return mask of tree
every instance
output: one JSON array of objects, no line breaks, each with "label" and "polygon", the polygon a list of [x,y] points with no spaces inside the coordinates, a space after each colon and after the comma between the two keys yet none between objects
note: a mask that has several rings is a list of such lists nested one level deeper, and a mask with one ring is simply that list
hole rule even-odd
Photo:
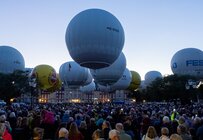
[{"label": "tree", "polygon": [[194,88],[190,88],[187,90],[185,86],[189,79],[196,81],[198,80],[195,77],[187,75],[182,76],[174,75],[170,75],[162,78],[158,78],[151,83],[151,84],[146,87],[145,92],[145,98],[149,101],[163,101],[163,100],[167,101],[175,99],[179,99],[183,101],[194,100],[196,100],[196,96],[197,90]]},{"label": "tree", "polygon": [[28,81],[28,77],[25,72],[21,71],[16,71],[10,74],[6,74],[0,73],[0,98],[7,102],[7,103],[9,102],[11,98],[15,98],[20,96],[23,93],[28,93],[28,92],[30,89]]}]

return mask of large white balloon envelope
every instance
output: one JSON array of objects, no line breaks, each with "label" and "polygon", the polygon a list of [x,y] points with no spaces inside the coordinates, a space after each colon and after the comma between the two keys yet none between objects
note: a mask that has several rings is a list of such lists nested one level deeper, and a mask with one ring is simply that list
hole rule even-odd
[{"label": "large white balloon envelope", "polygon": [[145,76],[145,81],[144,79],[145,85],[149,86],[147,85],[149,85],[155,80],[158,78],[162,78],[162,74],[158,71],[150,71],[146,73]]},{"label": "large white balloon envelope", "polygon": [[86,93],[90,93],[95,90],[96,90],[95,83],[92,81],[91,83],[85,86],[81,86],[80,89],[81,92]]},{"label": "large white balloon envelope", "polygon": [[123,74],[119,80],[114,84],[110,86],[111,91],[118,90],[124,90],[129,87],[129,86],[131,82],[132,76],[130,71],[126,68]]},{"label": "large white balloon envelope", "polygon": [[64,85],[69,87],[70,88],[79,88],[79,86],[83,85],[86,81],[88,77],[88,69],[84,67],[81,67],[80,65],[73,61],[68,62],[64,63],[60,66],[59,73],[60,78]]},{"label": "large white balloon envelope", "polygon": [[181,75],[189,75],[194,76],[199,78],[203,78],[203,53],[200,49],[194,48],[186,48],[181,50],[180,50],[174,54],[174,55],[171,60],[171,69],[174,74]]},{"label": "large white balloon envelope", "polygon": [[83,11],[76,15],[70,22],[67,28],[66,33],[65,39],[68,50],[70,54],[74,61],[75,61],[82,66],[94,69],[102,68],[107,67],[113,63],[117,59],[123,48],[124,42],[124,31],[121,24],[117,18],[113,15],[105,10],[97,9],[89,9],[84,11]]},{"label": "large white balloon envelope", "polygon": [[108,67],[99,69],[94,69],[96,70],[91,69],[90,71],[96,83],[98,83],[98,84],[106,86],[107,85],[111,85],[118,81],[120,77],[121,77],[126,67],[126,59],[123,53],[121,51],[121,53],[118,58],[113,64]]},{"label": "large white balloon envelope", "polygon": [[24,71],[25,65],[24,59],[21,53],[16,49],[12,47],[8,46],[0,46],[0,73],[9,74],[7,73],[12,73],[16,70],[19,70]]}]

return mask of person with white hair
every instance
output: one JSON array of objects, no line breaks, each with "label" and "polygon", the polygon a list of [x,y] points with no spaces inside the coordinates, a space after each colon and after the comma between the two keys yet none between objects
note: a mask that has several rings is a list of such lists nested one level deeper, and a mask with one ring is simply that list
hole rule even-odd
[{"label": "person with white hair", "polygon": [[119,131],[120,140],[132,140],[131,136],[126,133],[125,134],[124,128],[122,123],[117,123],[116,126],[115,126],[117,131]]},{"label": "person with white hair", "polygon": [[165,123],[170,123],[170,120],[168,116],[164,116],[162,120],[164,124]]},{"label": "person with white hair", "polygon": [[59,134],[58,136],[60,138],[57,140],[68,140],[68,133],[69,133],[67,129],[64,127],[62,127],[59,131],[58,135]]},{"label": "person with white hair", "polygon": [[119,133],[120,132],[115,129],[113,129],[109,131],[109,139],[112,140],[120,140]]}]

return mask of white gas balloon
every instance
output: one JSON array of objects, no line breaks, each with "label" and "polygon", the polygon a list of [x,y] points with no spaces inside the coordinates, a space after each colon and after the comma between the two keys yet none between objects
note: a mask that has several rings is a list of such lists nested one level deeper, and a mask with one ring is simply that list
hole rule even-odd
[{"label": "white gas balloon", "polygon": [[16,49],[12,47],[8,46],[0,46],[0,73],[9,74],[7,73],[12,73],[17,70],[24,71],[25,65],[24,59],[21,53]]},{"label": "white gas balloon", "polygon": [[91,83],[85,86],[81,86],[80,89],[81,92],[86,93],[90,93],[95,90],[96,90],[95,83],[92,81]]},{"label": "white gas balloon", "polygon": [[131,82],[132,76],[130,71],[126,68],[122,76],[116,83],[111,86],[110,87],[111,90],[124,90],[129,87],[129,86]]},{"label": "white gas balloon", "polygon": [[160,72],[156,71],[150,71],[146,73],[145,76],[145,85],[149,85],[155,80],[158,78],[162,78],[162,74]]},{"label": "white gas balloon", "polygon": [[84,85],[84,84],[88,78],[88,69],[84,67],[81,67],[80,65],[73,61],[68,62],[64,63],[60,66],[59,73],[60,78],[64,85],[69,87],[70,88],[79,88],[79,86]]},{"label": "white gas balloon", "polygon": [[194,48],[187,48],[180,50],[173,55],[171,62],[171,69],[174,74],[181,75],[188,75],[195,76],[201,78],[203,77],[203,53],[200,49]]},{"label": "white gas balloon", "polygon": [[75,61],[82,66],[94,69],[102,68],[107,67],[113,63],[117,59],[123,48],[124,44],[124,31],[121,24],[117,18],[113,15],[105,10],[97,9],[89,9],[81,12],[74,17],[70,22],[67,28],[65,38],[66,43],[69,53],[73,59]]},{"label": "white gas balloon", "polygon": [[102,85],[111,85],[118,81],[119,79],[122,75],[126,67],[126,59],[123,53],[121,53],[118,58],[113,64],[108,67],[99,69],[94,69],[96,70],[91,69],[90,71],[95,81],[96,82]]}]

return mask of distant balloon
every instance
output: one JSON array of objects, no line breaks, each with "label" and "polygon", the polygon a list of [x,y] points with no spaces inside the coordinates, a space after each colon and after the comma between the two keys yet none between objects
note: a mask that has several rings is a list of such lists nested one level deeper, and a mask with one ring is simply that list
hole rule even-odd
[{"label": "distant balloon", "polygon": [[203,76],[203,52],[201,50],[194,48],[187,48],[180,50],[173,55],[171,62],[171,69],[174,74],[181,75],[189,75],[198,77],[202,78]]},{"label": "distant balloon", "polygon": [[81,86],[80,89],[81,92],[86,93],[90,93],[95,90],[96,90],[95,83],[92,81],[91,83],[85,86]]},{"label": "distant balloon", "polygon": [[31,74],[31,78],[36,78],[36,80],[38,87],[39,88],[43,90],[46,90],[53,87],[57,82],[57,77],[56,72],[54,68],[48,65],[39,65],[37,66],[36,66],[33,70]]},{"label": "distant balloon", "polygon": [[102,68],[110,66],[118,57],[121,52],[123,48],[124,42],[124,31],[122,26],[118,19],[113,15],[105,10],[97,9],[89,9],[84,11],[83,11],[76,15],[70,22],[67,28],[65,38],[67,47],[71,56],[76,62],[82,66],[94,69]]},{"label": "distant balloon", "polygon": [[84,85],[84,84],[88,78],[88,69],[84,67],[81,67],[80,65],[73,61],[71,61],[69,62],[63,63],[60,67],[59,71],[59,75],[64,85],[68,86],[70,88],[80,88],[78,87]]},{"label": "distant balloon", "polygon": [[24,59],[21,53],[16,49],[12,47],[8,46],[0,46],[0,73],[9,74],[7,73],[12,73],[16,70],[18,70],[23,71],[25,67],[25,64]]},{"label": "distant balloon", "polygon": [[92,68],[90,71],[95,81],[96,82],[102,85],[111,85],[118,81],[119,79],[122,75],[126,67],[126,59],[123,53],[121,53],[117,60],[114,63],[108,67],[103,68],[99,69],[92,70]]},{"label": "distant balloon", "polygon": [[130,71],[132,76],[131,82],[128,88],[128,90],[132,90],[133,91],[137,89],[138,89],[139,85],[140,87],[141,82],[141,78],[139,74],[140,73],[138,73],[135,71]]},{"label": "distant balloon", "polygon": [[111,86],[110,87],[111,90],[124,90],[129,87],[130,83],[131,83],[132,77],[131,72],[126,68],[123,74],[119,80],[114,84]]},{"label": "distant balloon", "polygon": [[150,85],[152,82],[158,78],[162,78],[162,74],[160,72],[156,71],[150,71],[146,73],[145,76],[145,83],[146,85]]}]

